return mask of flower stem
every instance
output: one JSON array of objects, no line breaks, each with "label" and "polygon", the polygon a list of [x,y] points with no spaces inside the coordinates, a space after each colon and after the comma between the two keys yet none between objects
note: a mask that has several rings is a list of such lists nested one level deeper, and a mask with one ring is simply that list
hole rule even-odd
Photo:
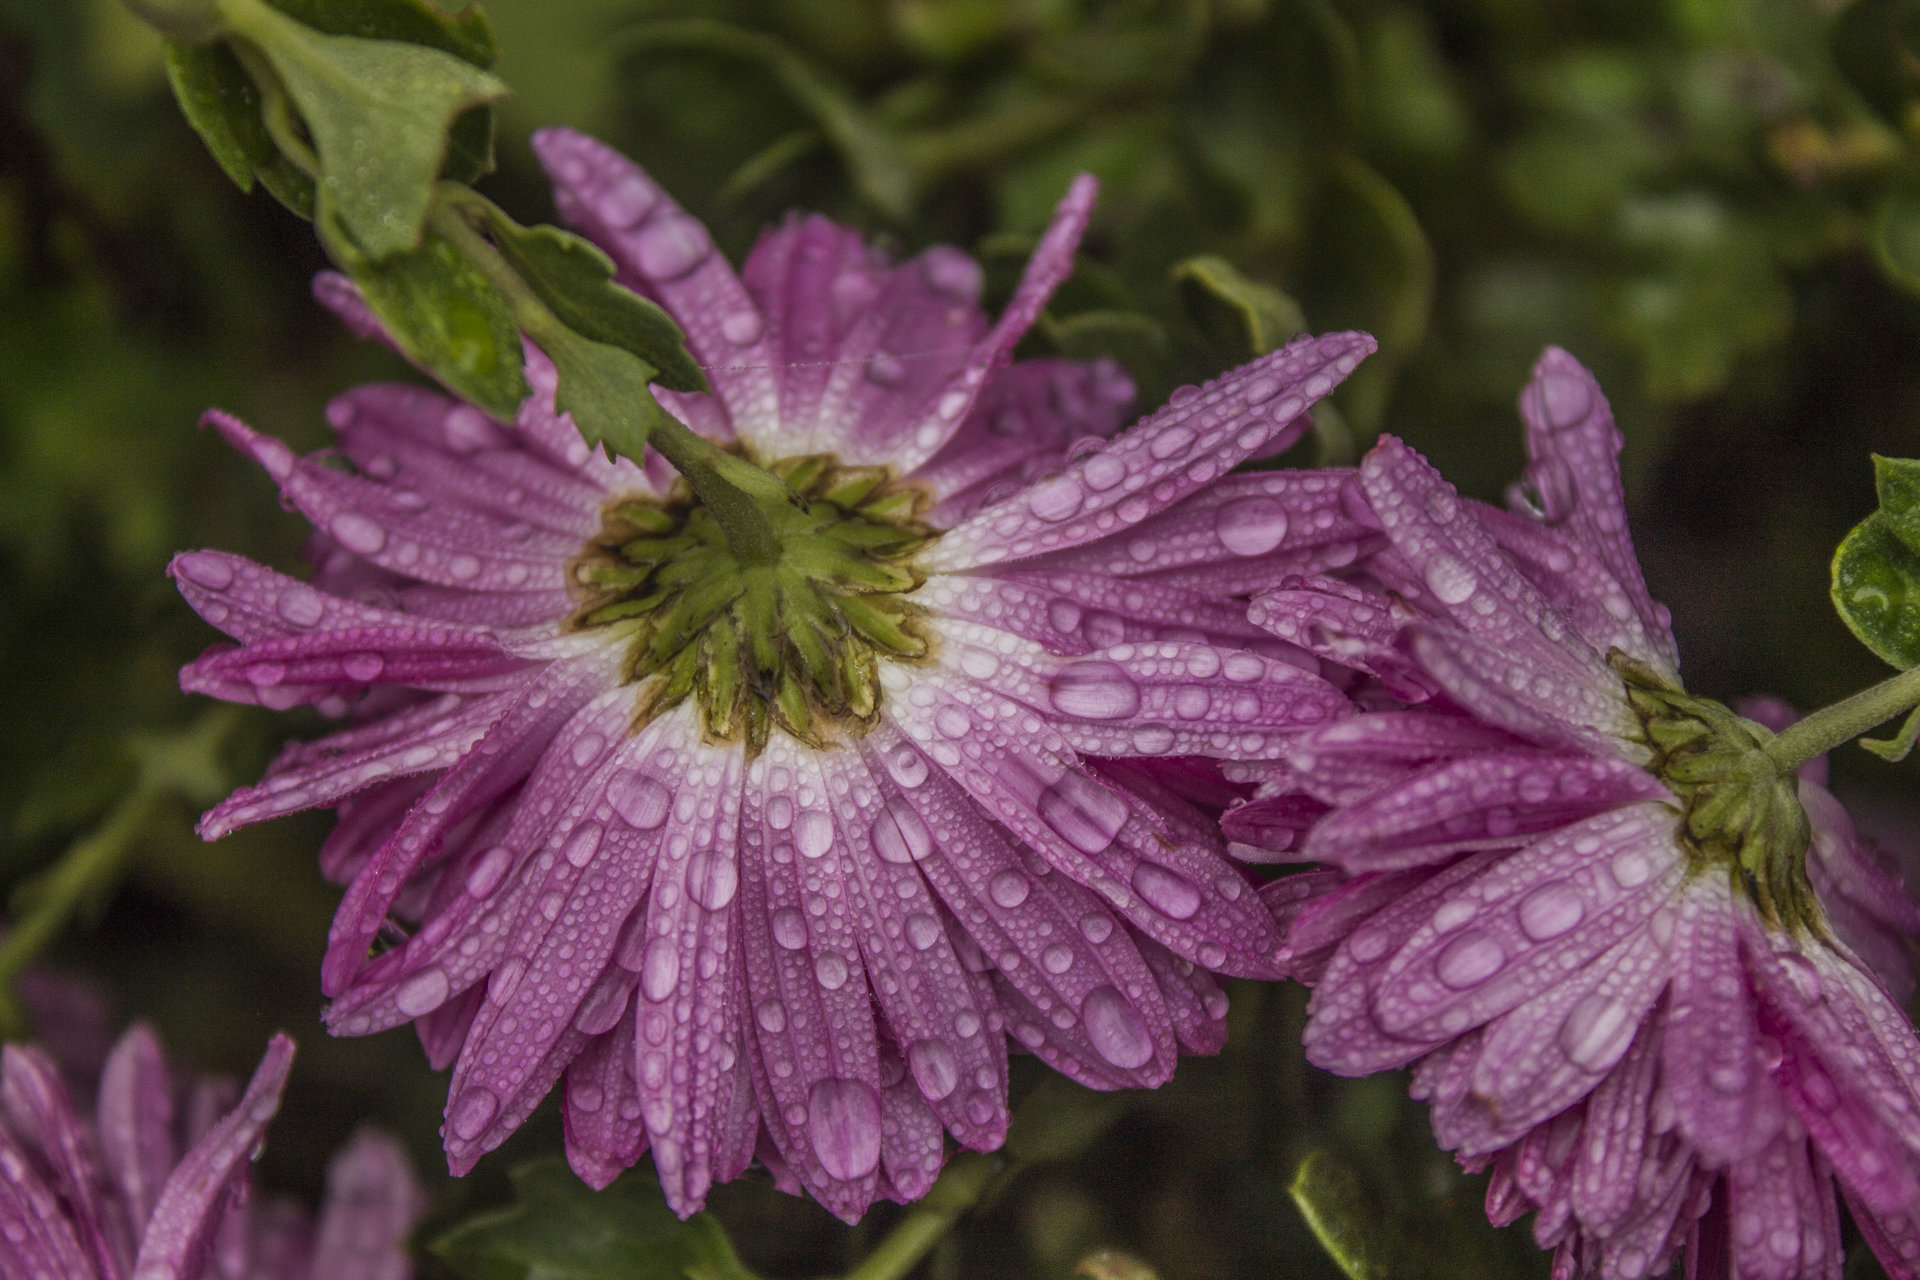
[{"label": "flower stem", "polygon": [[1762,750],[1784,774],[1790,773],[1820,755],[1913,708],[1920,705],[1920,666],[1899,674],[1802,719],[1767,742]]},{"label": "flower stem", "polygon": [[[766,564],[778,559],[780,543],[761,501],[790,498],[785,485],[774,476],[720,449],[661,409],[646,441],[678,470],[723,531],[730,549],[742,564]],[[440,184],[428,223],[489,280],[510,305],[516,324],[543,349],[565,341],[585,341],[571,331],[466,216],[465,207],[484,207],[481,196],[458,184]]]},{"label": "flower stem", "polygon": [[900,1280],[909,1273],[971,1207],[1010,1169],[1001,1160],[969,1151],[952,1160],[930,1190],[878,1245],[844,1280]]}]

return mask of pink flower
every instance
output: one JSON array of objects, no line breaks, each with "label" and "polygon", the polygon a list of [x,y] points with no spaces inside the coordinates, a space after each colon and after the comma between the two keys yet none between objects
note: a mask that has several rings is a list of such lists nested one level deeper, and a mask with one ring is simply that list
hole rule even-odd
[{"label": "pink flower", "polygon": [[[981,1150],[1004,1140],[1008,1038],[1092,1087],[1154,1086],[1169,1077],[1179,1052],[1218,1049],[1226,1000],[1208,971],[1275,977],[1280,936],[1210,820],[1149,773],[1121,775],[1105,758],[1269,754],[1287,731],[1345,713],[1346,699],[1314,673],[1244,648],[1274,645],[1212,583],[1225,570],[1278,582],[1291,538],[1320,538],[1312,520],[1287,521],[1294,479],[1226,474],[1240,460],[1298,437],[1307,411],[1373,347],[1363,334],[1304,340],[1175,401],[1110,443],[1128,388],[1111,365],[1007,359],[1071,261],[1094,191],[1076,182],[999,321],[979,313],[977,265],[945,247],[895,266],[843,227],[799,217],[765,235],[737,277],[698,225],[634,166],[584,136],[552,130],[535,139],[565,215],[681,323],[714,393],[661,396],[678,417],[790,479],[807,525],[772,569],[742,568],[664,464],[605,460],[553,409],[553,367],[530,348],[531,397],[511,430],[423,389],[363,387],[332,407],[346,466],[303,458],[223,415],[212,419],[322,532],[311,585],[215,551],[181,556],[173,574],[192,605],[235,638],[183,672],[184,687],[236,700],[351,708],[351,728],[286,752],[266,777],[206,816],[205,835],[313,805],[341,808],[325,869],[349,885],[324,967],[331,1028],[355,1035],[414,1021],[435,1065],[454,1064],[444,1137],[457,1172],[505,1139],[563,1076],[568,1154],[582,1177],[602,1186],[649,1148],[671,1204],[684,1215],[756,1156],[850,1220],[877,1196],[918,1197],[942,1164],[945,1133]],[[327,281],[322,292],[371,332],[349,291]]]},{"label": "pink flower", "polygon": [[1305,1041],[1311,1061],[1348,1076],[1410,1065],[1439,1140],[1471,1168],[1493,1168],[1487,1211],[1500,1224],[1533,1210],[1535,1238],[1558,1251],[1555,1275],[1629,1280],[1662,1273],[1685,1247],[1691,1276],[1838,1277],[1841,1258],[1834,1180],[1891,1275],[1920,1275],[1920,1042],[1866,959],[1905,967],[1897,939],[1920,932],[1915,905],[1859,844],[1842,808],[1812,777],[1782,778],[1760,750],[1774,734],[1680,688],[1669,616],[1649,597],[1628,537],[1616,459],[1621,440],[1593,377],[1562,351],[1549,350],[1520,401],[1531,462],[1513,514],[1466,501],[1399,440],[1384,439],[1346,484],[1347,512],[1380,531],[1370,553],[1336,577],[1303,578],[1256,601],[1252,616],[1286,639],[1355,670],[1354,697],[1377,709],[1298,736],[1281,762],[1238,767],[1263,794],[1225,819],[1234,838],[1328,867],[1277,880],[1266,892],[1288,922],[1291,963],[1316,984]]},{"label": "pink flower", "polygon": [[80,1116],[52,1060],[37,1048],[9,1045],[0,1056],[0,1237],[0,1275],[12,1280],[199,1280],[216,1276],[264,1280],[404,1280],[412,1274],[403,1243],[424,1210],[424,1198],[397,1143],[364,1131],[330,1164],[326,1199],[316,1228],[300,1208],[284,1201],[259,1202],[247,1194],[248,1166],[278,1105],[293,1053],[292,1041],[277,1035],[237,1104],[229,1083],[205,1081],[180,1098],[152,1031],[138,1024],[121,1037],[106,1062],[93,1115]]}]

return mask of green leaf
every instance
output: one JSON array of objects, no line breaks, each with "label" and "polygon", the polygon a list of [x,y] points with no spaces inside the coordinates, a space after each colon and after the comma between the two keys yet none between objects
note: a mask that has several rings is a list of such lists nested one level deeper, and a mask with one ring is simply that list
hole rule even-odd
[{"label": "green leaf", "polygon": [[427,0],[270,0],[274,7],[296,20],[325,34],[407,42],[437,48],[483,69],[491,67],[499,55],[498,43],[484,14],[476,4],[467,4],[458,14],[448,14]]},{"label": "green leaf", "polygon": [[1831,598],[1843,621],[1870,650],[1895,667],[1905,669],[1920,665],[1920,556],[1900,538],[1889,515],[1877,511],[1851,531],[1837,549],[1832,564]]},{"label": "green leaf", "polygon": [[511,421],[530,390],[524,378],[520,331],[506,303],[492,283],[444,238],[430,231],[419,247],[376,261],[360,253],[323,219],[319,225],[324,243],[365,295],[366,300],[405,354],[439,378],[447,387],[495,417]]},{"label": "green leaf", "polygon": [[616,454],[639,462],[660,410],[648,387],[657,374],[653,366],[627,350],[565,332],[542,339],[541,346],[555,364],[558,375],[556,406],[570,415],[588,444],[603,442]]},{"label": "green leaf", "polygon": [[641,1170],[627,1174],[597,1193],[581,1182],[560,1158],[547,1158],[521,1167],[512,1172],[516,1204],[469,1220],[433,1242],[430,1250],[466,1280],[755,1280],[735,1254],[720,1224],[706,1213],[681,1222],[664,1203],[651,1176]]},{"label": "green leaf", "polygon": [[1920,460],[1895,458],[1873,455],[1877,496],[1880,504],[1880,513],[1889,521],[1891,529],[1910,550],[1920,553]]},{"label": "green leaf", "polygon": [[749,62],[761,68],[799,108],[808,114],[840,155],[859,194],[878,211],[895,221],[907,218],[914,198],[915,176],[899,140],[847,90],[805,58],[777,39],[720,22],[702,19],[651,22],[633,31],[628,47],[639,53],[670,51],[701,53]]},{"label": "green leaf", "polygon": [[1210,342],[1235,348],[1241,353],[1235,363],[1274,351],[1308,327],[1297,302],[1279,290],[1243,276],[1228,260],[1214,255],[1201,255],[1177,263],[1171,273],[1188,313]]},{"label": "green leaf", "polygon": [[1908,757],[1917,741],[1920,741],[1920,707],[1916,707],[1907,717],[1899,730],[1892,738],[1880,739],[1862,737],[1858,739],[1860,746],[1888,761],[1897,763]]},{"label": "green leaf", "polygon": [[675,391],[703,392],[709,389],[703,374],[686,349],[684,333],[663,309],[613,281],[615,266],[601,250],[582,238],[550,226],[524,228],[496,210],[490,210],[489,230],[499,251],[563,323],[592,342],[624,349],[652,368],[654,380]]},{"label": "green leaf", "polygon": [[1874,215],[1871,230],[1872,247],[1883,274],[1889,281],[1910,292],[1920,293],[1920,192],[1907,188],[1894,188],[1882,199]]},{"label": "green leaf", "polygon": [[355,245],[375,261],[418,246],[435,181],[448,154],[449,134],[455,120],[469,109],[507,96],[505,83],[454,54],[423,45],[324,33],[291,18],[260,0],[229,0],[228,15],[232,30],[260,48],[299,111],[321,160],[320,199]]},{"label": "green leaf", "polygon": [[1387,1280],[1407,1274],[1407,1268],[1395,1264],[1406,1247],[1393,1233],[1381,1209],[1356,1172],[1325,1149],[1311,1152],[1301,1164],[1288,1191],[1308,1225],[1330,1257],[1351,1280]]},{"label": "green leaf", "polygon": [[183,113],[228,176],[244,191],[251,191],[256,177],[289,209],[307,219],[313,217],[314,185],[308,177],[283,157],[274,145],[260,117],[261,94],[230,48],[221,44],[193,46],[168,43],[167,60],[169,79]]}]

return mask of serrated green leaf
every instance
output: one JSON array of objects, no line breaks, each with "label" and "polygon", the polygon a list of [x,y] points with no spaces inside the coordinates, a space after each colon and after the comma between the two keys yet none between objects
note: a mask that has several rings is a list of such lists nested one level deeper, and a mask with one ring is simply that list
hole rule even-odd
[{"label": "serrated green leaf", "polygon": [[520,331],[505,301],[491,282],[439,234],[428,232],[420,247],[376,261],[360,253],[323,219],[319,225],[324,243],[356,284],[401,349],[455,392],[497,418],[511,421],[530,390],[524,378]]},{"label": "serrated green leaf", "polygon": [[652,369],[654,380],[675,391],[705,392],[709,385],[686,348],[684,333],[664,310],[614,281],[615,265],[601,250],[582,238],[551,226],[523,227],[495,211],[490,211],[489,229],[497,248],[563,323],[587,339],[629,351]]},{"label": "serrated green leaf", "polygon": [[1851,531],[1837,549],[1832,562],[1831,597],[1843,621],[1870,650],[1895,667],[1905,669],[1920,665],[1920,556],[1900,539],[1886,514],[1877,511]]},{"label": "serrated green leaf", "polygon": [[312,219],[315,187],[310,179],[279,154],[260,118],[261,94],[229,47],[222,45],[189,46],[171,43],[167,46],[168,76],[183,113],[223,169],[242,191],[250,191],[256,178],[277,198],[300,217]]},{"label": "serrated green leaf", "polygon": [[581,1182],[560,1158],[548,1158],[513,1170],[515,1205],[465,1222],[431,1243],[431,1251],[466,1280],[755,1280],[736,1256],[719,1222],[704,1213],[682,1223],[665,1204],[650,1174],[631,1172],[598,1193]]},{"label": "serrated green leaf", "polygon": [[777,39],[725,23],[703,19],[657,21],[634,29],[627,44],[636,53],[668,51],[701,53],[744,61],[760,67],[800,109],[807,113],[839,153],[857,190],[866,201],[889,218],[903,220],[911,210],[916,178],[899,138],[829,75]]},{"label": "serrated green leaf", "polygon": [[657,370],[630,351],[569,332],[543,340],[542,348],[555,363],[558,379],[556,406],[570,415],[588,444],[604,442],[615,454],[639,461],[660,411],[649,389]]},{"label": "serrated green leaf", "polygon": [[1301,1164],[1288,1191],[1308,1225],[1330,1257],[1351,1280],[1393,1280],[1408,1273],[1406,1268],[1397,1264],[1405,1246],[1394,1236],[1383,1212],[1356,1173],[1327,1150],[1312,1151]]},{"label": "serrated green leaf", "polygon": [[1234,364],[1278,349],[1308,326],[1298,305],[1291,297],[1268,285],[1249,279],[1223,257],[1203,254],[1177,263],[1171,273],[1189,317],[1211,343],[1239,352]]},{"label": "serrated green leaf", "polygon": [[260,0],[230,0],[228,17],[233,31],[258,47],[284,85],[311,136],[322,165],[320,200],[359,250],[375,261],[418,246],[433,187],[448,153],[449,135],[455,120],[470,109],[507,96],[505,83],[454,54],[426,45],[324,33],[295,20]]},{"label": "serrated green leaf", "polygon": [[499,45],[479,5],[468,3],[458,13],[449,14],[427,0],[269,0],[275,8],[302,23],[326,34],[408,42],[441,49],[481,68],[490,68],[498,57]]}]

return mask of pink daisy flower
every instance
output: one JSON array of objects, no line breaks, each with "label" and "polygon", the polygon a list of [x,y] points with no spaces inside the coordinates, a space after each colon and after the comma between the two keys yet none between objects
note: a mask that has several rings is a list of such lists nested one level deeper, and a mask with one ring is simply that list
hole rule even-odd
[{"label": "pink daisy flower", "polygon": [[[977,265],[944,247],[896,265],[832,222],[797,217],[764,236],[737,277],[699,226],[631,163],[577,133],[537,136],[563,214],[681,323],[713,394],[660,394],[676,416],[785,478],[798,496],[779,563],[745,568],[665,465],[605,459],[553,408],[553,367],[530,347],[531,397],[511,427],[416,387],[363,387],[333,405],[343,459],[303,458],[221,414],[212,419],[320,530],[311,584],[215,551],[181,556],[172,572],[193,607],[233,637],[182,673],[186,689],[275,706],[351,707],[345,731],[288,750],[266,777],[206,815],[204,835],[306,807],[339,806],[342,821],[321,856],[348,886],[323,972],[333,1030],[360,1035],[413,1021],[435,1065],[453,1065],[444,1136],[453,1169],[465,1172],[563,1080],[568,1154],[583,1178],[601,1186],[649,1150],[671,1204],[684,1215],[755,1158],[851,1220],[877,1196],[918,1197],[943,1163],[945,1134],[983,1150],[1005,1138],[1008,1039],[1092,1087],[1155,1086],[1181,1052],[1217,1049],[1226,1000],[1208,973],[1277,976],[1278,932],[1211,820],[1178,796],[1181,768],[1120,773],[1116,758],[1269,755],[1283,734],[1345,713],[1345,698],[1258,629],[1210,583],[1214,565],[1277,562],[1314,522],[1288,524],[1289,478],[1226,475],[1238,461],[1297,439],[1307,410],[1373,348],[1364,334],[1304,340],[1174,401],[1109,443],[1129,390],[1112,365],[1007,360],[1070,262],[1093,203],[1091,180],[1075,183],[998,322],[979,313]],[[338,281],[321,292],[372,331]]]},{"label": "pink daisy flower", "polygon": [[175,1087],[153,1032],[137,1024],[120,1039],[106,1061],[93,1114],[81,1116],[51,1058],[34,1047],[7,1045],[0,1057],[0,1238],[0,1276],[7,1280],[207,1280],[215,1276],[262,1280],[406,1280],[413,1273],[403,1245],[424,1210],[424,1197],[397,1142],[369,1131],[359,1134],[329,1166],[326,1196],[317,1224],[290,1201],[260,1201],[248,1195],[248,1167],[277,1108],[294,1052],[291,1040],[277,1035],[237,1103],[230,1082],[205,1080],[183,1093]]},{"label": "pink daisy flower", "polygon": [[[1864,848],[1812,765],[1796,781],[1766,757],[1771,730],[1682,690],[1668,614],[1650,599],[1628,536],[1616,459],[1621,440],[1596,382],[1564,352],[1549,350],[1520,400],[1531,461],[1512,513],[1464,500],[1414,451],[1388,437],[1345,484],[1348,515],[1379,530],[1372,553],[1337,576],[1304,577],[1255,601],[1253,617],[1286,639],[1356,671],[1355,697],[1378,709],[1296,737],[1280,762],[1235,767],[1263,793],[1225,819],[1235,839],[1328,867],[1277,880],[1266,892],[1288,923],[1292,965],[1316,984],[1305,1041],[1311,1061],[1346,1076],[1411,1065],[1438,1138],[1470,1168],[1493,1168],[1487,1212],[1499,1224],[1533,1211],[1535,1238],[1557,1251],[1555,1275],[1630,1280],[1663,1273],[1685,1248],[1690,1276],[1839,1277],[1842,1258],[1835,1181],[1891,1275],[1920,1275],[1920,1043],[1885,982],[1910,990],[1902,941],[1920,931],[1915,905]],[[1755,708],[1782,729],[1781,707]]]}]

